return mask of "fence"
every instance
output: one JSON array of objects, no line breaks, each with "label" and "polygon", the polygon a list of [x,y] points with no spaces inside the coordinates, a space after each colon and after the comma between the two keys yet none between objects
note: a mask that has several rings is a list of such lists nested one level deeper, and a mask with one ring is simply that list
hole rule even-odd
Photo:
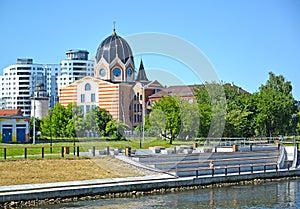
[{"label": "fence", "polygon": [[[197,178],[202,175],[204,171],[206,175],[210,175],[213,176],[217,174],[219,175],[223,175],[227,176],[230,173],[238,173],[239,175],[243,172],[250,172],[251,174],[254,173],[254,170],[257,172],[267,172],[270,168],[276,170],[276,172],[278,171],[278,167],[277,163],[268,163],[264,164],[249,164],[233,166],[221,166],[212,168],[208,168],[188,169],[180,169],[175,171],[177,174],[181,172],[182,173],[190,172],[194,172],[194,176]],[[261,168],[263,169],[255,170],[255,169],[256,168]],[[288,171],[290,168],[291,167],[288,167]]]},{"label": "fence", "polygon": [[[2,159],[7,160],[9,157],[14,158],[22,158],[27,159],[29,156],[34,157],[38,157],[45,158],[45,155],[54,156],[58,156],[62,158],[64,158],[66,154],[70,154],[70,148],[73,148],[73,155],[77,157],[81,156],[80,155],[80,147],[78,146],[63,146],[43,147],[45,146],[39,147],[34,146],[20,147],[16,147],[10,146],[8,147],[0,147],[0,159]],[[45,148],[49,148],[50,152],[45,153]],[[58,150],[59,148],[60,152],[56,152],[52,153],[53,149]],[[13,152],[11,153],[13,154],[8,154],[9,151]],[[29,150],[31,150],[31,154],[30,155]]]}]

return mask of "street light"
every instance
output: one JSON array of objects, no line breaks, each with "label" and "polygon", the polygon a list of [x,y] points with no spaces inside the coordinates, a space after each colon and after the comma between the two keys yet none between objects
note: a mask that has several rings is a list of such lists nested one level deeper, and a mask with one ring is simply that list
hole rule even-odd
[{"label": "street light", "polygon": [[292,117],[294,121],[293,120],[294,124],[293,129],[293,133],[294,137],[293,135],[294,146],[296,146],[296,128],[297,114],[292,114]]},{"label": "street light", "polygon": [[35,94],[35,90],[33,93],[34,106],[33,104],[34,108],[33,106],[33,144],[35,144],[36,138],[36,122],[35,115],[36,109],[35,111],[36,107]]},{"label": "street light", "polygon": [[49,112],[50,116],[50,153],[52,153],[52,114],[53,114],[52,110]]},{"label": "street light", "polygon": [[146,98],[145,91],[145,87],[147,87],[147,85],[142,85],[142,92],[143,90],[142,95],[142,139],[144,142],[145,134],[145,113],[146,115],[145,110]]},{"label": "street light", "polygon": [[[142,142],[141,131],[140,132],[140,138],[139,136],[140,141],[140,145],[139,145],[141,150],[142,146]],[[140,112],[138,113],[139,117],[139,121],[141,121],[142,115],[142,113]]]}]

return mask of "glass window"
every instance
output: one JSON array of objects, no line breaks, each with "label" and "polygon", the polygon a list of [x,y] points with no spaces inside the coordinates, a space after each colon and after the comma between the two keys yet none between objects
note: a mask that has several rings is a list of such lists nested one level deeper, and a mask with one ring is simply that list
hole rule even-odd
[{"label": "glass window", "polygon": [[84,105],[79,106],[81,107],[81,111],[84,112]]},{"label": "glass window", "polygon": [[82,103],[85,102],[85,95],[83,94],[81,94],[81,101]]},{"label": "glass window", "polygon": [[142,104],[139,104],[140,108],[140,111],[144,110],[143,109]]},{"label": "glass window", "polygon": [[90,110],[90,105],[86,105],[86,112],[88,113]]},{"label": "glass window", "polygon": [[141,96],[140,94],[140,100],[144,99],[143,98],[142,94]]},{"label": "glass window", "polygon": [[91,90],[91,86],[88,82],[85,86],[85,89],[86,91]]},{"label": "glass window", "polygon": [[136,101],[137,97],[136,99],[136,95],[134,95],[134,101]]},{"label": "glass window", "polygon": [[134,112],[136,112],[136,104],[134,104]]},{"label": "glass window", "polygon": [[113,73],[113,74],[115,77],[119,77],[121,74],[121,69],[119,68],[114,68]]},{"label": "glass window", "polygon": [[95,102],[95,93],[92,93],[91,96],[91,102]]},{"label": "glass window", "polygon": [[96,107],[96,105],[92,105],[92,109],[95,109]]}]

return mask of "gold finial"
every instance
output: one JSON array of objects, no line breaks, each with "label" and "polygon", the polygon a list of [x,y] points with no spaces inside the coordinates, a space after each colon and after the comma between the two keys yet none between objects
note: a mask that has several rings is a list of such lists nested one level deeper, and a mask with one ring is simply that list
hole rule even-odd
[{"label": "gold finial", "polygon": [[113,21],[114,28],[113,29],[113,34],[111,35],[116,36],[116,28],[115,30],[116,21]]}]

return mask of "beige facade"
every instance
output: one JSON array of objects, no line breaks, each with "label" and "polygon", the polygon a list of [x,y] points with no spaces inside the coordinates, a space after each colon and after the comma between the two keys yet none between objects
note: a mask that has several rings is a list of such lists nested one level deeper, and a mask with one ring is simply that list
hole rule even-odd
[{"label": "beige facade", "polygon": [[144,83],[137,82],[135,83],[113,83],[91,77],[86,77],[60,89],[60,103],[65,107],[69,104],[76,104],[81,107],[82,111],[86,113],[96,106],[107,110],[111,114],[114,119],[126,124],[130,127],[135,127],[142,124],[143,114],[147,114],[148,95],[150,95],[162,89],[163,87],[159,82],[155,81]]}]

